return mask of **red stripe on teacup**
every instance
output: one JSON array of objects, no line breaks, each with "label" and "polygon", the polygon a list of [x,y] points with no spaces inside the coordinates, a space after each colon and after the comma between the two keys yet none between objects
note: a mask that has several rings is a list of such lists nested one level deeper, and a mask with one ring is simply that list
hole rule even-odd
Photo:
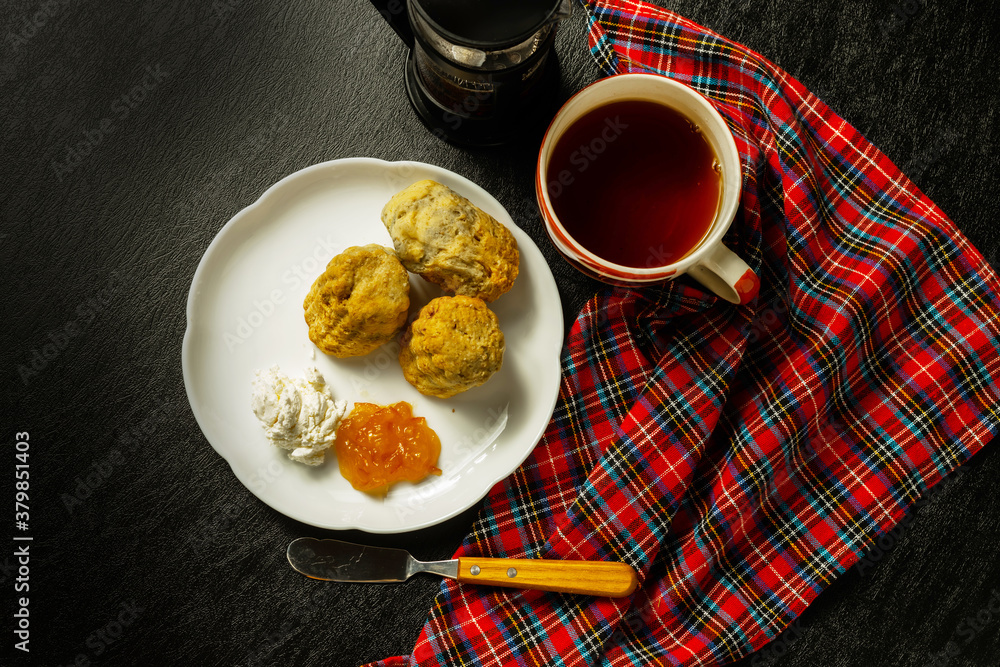
[{"label": "red stripe on teacup", "polygon": [[743,305],[747,304],[757,296],[760,288],[760,282],[759,278],[753,271],[748,269],[736,283],[734,287],[740,298],[740,304]]}]

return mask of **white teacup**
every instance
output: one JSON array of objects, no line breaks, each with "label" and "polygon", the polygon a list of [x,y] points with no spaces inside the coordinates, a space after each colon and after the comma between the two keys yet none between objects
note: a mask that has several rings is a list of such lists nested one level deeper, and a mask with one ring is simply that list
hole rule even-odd
[{"label": "white teacup", "polygon": [[[754,298],[759,290],[759,278],[747,264],[723,244],[721,239],[731,225],[739,206],[742,180],[739,154],[733,136],[725,121],[707,98],[688,86],[663,76],[652,74],[621,74],[602,79],[583,89],[567,101],[550,124],[540,147],[536,169],[536,196],[549,237],[559,252],[573,265],[585,273],[608,283],[631,286],[662,282],[686,273],[720,297],[732,303],[745,304]],[[572,237],[555,213],[549,187],[558,188],[557,182],[546,183],[550,160],[557,142],[574,123],[593,110],[611,103],[626,100],[650,101],[672,108],[698,127],[714,152],[721,169],[721,198],[714,218],[700,242],[680,259],[669,264],[641,267],[624,266],[607,260],[590,251]],[[614,233],[628,233],[626,221],[619,224]]]}]

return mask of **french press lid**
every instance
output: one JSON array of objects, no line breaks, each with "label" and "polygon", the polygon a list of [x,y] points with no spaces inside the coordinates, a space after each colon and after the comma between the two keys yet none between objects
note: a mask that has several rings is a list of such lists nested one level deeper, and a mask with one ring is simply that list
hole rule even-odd
[{"label": "french press lid", "polygon": [[485,50],[505,49],[523,42],[533,35],[552,19],[564,0],[449,0],[411,0],[411,7],[442,37],[454,44]]}]

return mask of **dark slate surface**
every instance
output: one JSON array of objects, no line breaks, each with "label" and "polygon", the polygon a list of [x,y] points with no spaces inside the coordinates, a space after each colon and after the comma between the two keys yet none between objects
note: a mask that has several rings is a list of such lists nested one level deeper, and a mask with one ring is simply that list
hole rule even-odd
[{"label": "dark slate surface", "polygon": [[[457,171],[492,191],[543,250],[557,276],[568,320],[595,287],[560,262],[544,240],[530,192],[536,133],[497,151],[463,151],[430,137],[411,113],[400,85],[404,47],[369,4],[361,0],[86,3],[71,0],[6,0],[0,9],[0,88],[3,147],[0,171],[1,348],[5,354],[3,391],[4,497],[13,498],[14,434],[30,432],[30,656],[12,651],[16,571],[12,545],[0,554],[6,664],[353,665],[409,650],[438,586],[429,576],[394,587],[323,585],[289,571],[283,553],[289,539],[319,532],[279,515],[252,497],[203,438],[185,398],[179,359],[187,290],[201,254],[225,222],[281,177],[316,162],[353,155],[429,162]],[[765,55],[803,81],[912,175],[996,266],[1000,265],[1000,238],[996,230],[999,11],[993,3],[905,0],[685,2],[669,6]],[[1000,587],[997,548],[1000,543],[1000,463],[993,446],[939,488],[908,525],[874,548],[870,565],[846,572],[779,641],[742,664],[805,665],[1000,665],[1000,614],[989,610],[992,591]],[[406,547],[425,560],[450,556],[474,517],[469,513],[421,533],[385,537],[348,532],[349,539]],[[558,36],[564,98],[598,74],[587,56],[582,12],[577,11]],[[24,381],[16,369],[35,360],[40,371]],[[70,156],[67,145],[90,141],[88,155]],[[64,502],[73,493],[85,496],[79,504]]]}]

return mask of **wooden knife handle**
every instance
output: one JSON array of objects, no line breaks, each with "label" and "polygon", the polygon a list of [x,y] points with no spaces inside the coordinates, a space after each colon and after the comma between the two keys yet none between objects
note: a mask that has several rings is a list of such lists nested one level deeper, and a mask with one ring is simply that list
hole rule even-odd
[{"label": "wooden knife handle", "polygon": [[632,593],[638,585],[637,573],[630,565],[618,562],[567,560],[484,558],[479,557],[460,557],[458,577],[459,582],[600,596],[607,597],[623,597]]}]

